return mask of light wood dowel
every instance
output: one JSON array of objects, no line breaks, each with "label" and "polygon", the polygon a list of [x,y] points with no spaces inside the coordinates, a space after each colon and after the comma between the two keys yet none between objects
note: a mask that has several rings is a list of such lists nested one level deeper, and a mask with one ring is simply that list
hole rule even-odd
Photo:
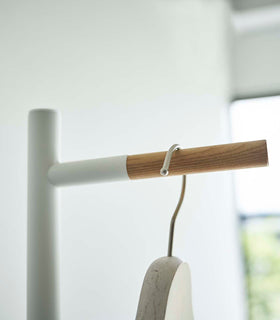
[{"label": "light wood dowel", "polygon": [[[258,141],[254,141],[228,144],[202,147],[196,148],[182,149],[174,152],[170,165],[169,172],[169,176],[197,173],[216,171],[239,169],[268,166],[268,157],[266,140],[260,140]],[[130,179],[142,179],[147,178],[160,177],[160,170],[163,164],[166,152],[158,152],[154,153],[127,156],[127,171]]]}]

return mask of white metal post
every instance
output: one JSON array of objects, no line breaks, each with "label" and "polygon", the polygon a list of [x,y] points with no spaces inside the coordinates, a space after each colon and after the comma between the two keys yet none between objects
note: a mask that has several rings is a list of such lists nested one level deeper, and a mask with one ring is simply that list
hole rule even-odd
[{"label": "white metal post", "polygon": [[118,181],[126,180],[130,180],[128,176],[127,169],[127,154],[122,156],[117,156],[105,158],[87,160],[64,163],[58,163],[54,165],[49,169],[48,174],[49,181],[56,186],[69,186],[92,183],[98,183]]},{"label": "white metal post", "polygon": [[58,132],[57,115],[55,111],[46,109],[35,109],[30,112],[29,117],[28,140],[28,235],[27,279],[27,320],[59,320],[58,294],[57,246],[57,223],[56,200],[56,188],[49,183],[47,176],[48,170],[53,164],[57,162],[58,136]]}]

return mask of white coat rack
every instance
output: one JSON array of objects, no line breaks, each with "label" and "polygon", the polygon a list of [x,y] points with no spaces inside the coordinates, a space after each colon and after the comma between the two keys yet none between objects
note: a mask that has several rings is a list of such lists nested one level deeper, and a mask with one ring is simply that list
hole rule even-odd
[{"label": "white coat rack", "polygon": [[[29,115],[28,138],[28,233],[27,316],[27,320],[59,320],[57,265],[57,194],[56,190],[58,186],[76,185],[80,184],[161,177],[160,170],[167,152],[160,152],[128,156],[127,155],[65,163],[59,163],[58,154],[58,116],[56,111],[47,109],[36,109],[31,111]],[[170,164],[170,175],[182,175],[195,173],[266,166],[268,162],[267,149],[265,140],[178,150],[174,155]]]}]

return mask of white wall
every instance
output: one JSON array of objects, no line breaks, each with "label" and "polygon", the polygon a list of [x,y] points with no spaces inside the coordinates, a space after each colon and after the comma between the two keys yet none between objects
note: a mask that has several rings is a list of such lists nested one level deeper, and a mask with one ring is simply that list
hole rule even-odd
[{"label": "white wall", "polygon": [[234,21],[236,30],[232,63],[233,63],[233,97],[253,96],[272,95],[280,93],[280,79],[279,75],[280,65],[280,5],[266,8],[251,10],[244,13],[234,14]]},{"label": "white wall", "polygon": [[[130,154],[166,150],[173,142],[189,147],[229,142],[227,131],[227,107],[229,96],[227,48],[228,34],[228,5],[221,0],[171,1],[167,0],[39,1],[9,1],[1,1],[1,20],[0,125],[1,171],[0,250],[1,254],[0,277],[0,320],[25,320],[26,306],[26,138],[28,109],[39,107],[57,108],[60,112],[62,121],[61,140],[61,160],[66,161],[123,154]],[[143,277],[148,266],[155,259],[166,254],[169,222],[179,194],[180,177],[67,188],[61,190],[60,216],[61,292],[61,319],[74,320],[78,319],[125,320],[134,319]],[[175,235],[174,253],[190,263],[192,271],[194,310],[196,319],[212,319],[243,320],[243,301],[236,221],[233,209],[231,175],[227,172],[189,176],[186,200],[179,218]]]},{"label": "white wall", "polygon": [[262,8],[264,7],[273,5],[278,3],[279,5],[279,0],[231,0],[234,8],[241,11],[244,10],[249,10],[260,7]]}]

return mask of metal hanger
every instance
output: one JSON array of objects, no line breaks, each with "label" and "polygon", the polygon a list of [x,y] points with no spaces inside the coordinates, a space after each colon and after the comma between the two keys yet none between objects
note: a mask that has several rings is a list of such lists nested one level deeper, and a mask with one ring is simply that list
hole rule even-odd
[{"label": "metal hanger", "polygon": [[[175,223],[185,195],[186,180],[186,176],[182,175],[182,187],[180,197],[170,223],[168,250],[168,256],[162,257],[155,260],[150,266],[147,271],[143,282],[136,315],[136,320],[193,320],[192,302],[191,293],[191,279],[189,265],[176,257],[172,256],[172,252],[174,233]],[[160,171],[160,175],[167,176],[169,172],[169,168],[173,152],[182,148],[177,143],[170,147],[166,154],[163,166]]]},{"label": "metal hanger", "polygon": [[[168,249],[168,257],[171,257],[172,255],[173,246],[174,232],[176,219],[184,199],[186,186],[186,175],[182,175],[182,184],[180,197],[175,210],[171,219],[170,226],[169,236]],[[167,152],[165,158],[163,165],[163,166],[160,171],[161,176],[167,176],[169,173],[169,168],[172,156],[174,152],[181,149],[181,146],[178,144],[173,144]]]}]

